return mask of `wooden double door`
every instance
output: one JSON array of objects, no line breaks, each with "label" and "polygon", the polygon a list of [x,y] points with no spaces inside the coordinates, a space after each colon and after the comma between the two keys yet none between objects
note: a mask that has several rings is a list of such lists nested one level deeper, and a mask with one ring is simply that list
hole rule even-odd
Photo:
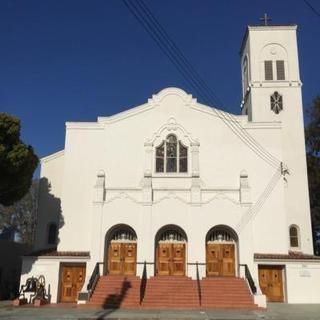
[{"label": "wooden double door", "polygon": [[78,294],[82,288],[85,280],[85,276],[86,268],[84,264],[77,264],[73,265],[62,265],[60,288],[60,302],[77,302]]},{"label": "wooden double door", "polygon": [[283,270],[283,266],[259,266],[258,271],[259,269],[259,282],[262,293],[266,295],[268,302],[284,302],[283,285],[283,276],[282,278]]},{"label": "wooden double door", "polygon": [[235,276],[235,245],[231,243],[225,244],[211,243],[207,243],[206,252],[206,272],[207,276]]},{"label": "wooden double door", "polygon": [[107,269],[107,273],[111,275],[136,275],[136,262],[137,248],[137,244],[133,242],[110,242],[108,249],[108,253],[107,262],[108,260]]},{"label": "wooden double door", "polygon": [[185,271],[186,256],[185,247],[186,249],[185,243],[168,243],[164,242],[164,243],[159,242],[158,245],[156,254],[157,258],[156,270],[156,274],[162,276],[168,275],[179,276],[185,276]]}]

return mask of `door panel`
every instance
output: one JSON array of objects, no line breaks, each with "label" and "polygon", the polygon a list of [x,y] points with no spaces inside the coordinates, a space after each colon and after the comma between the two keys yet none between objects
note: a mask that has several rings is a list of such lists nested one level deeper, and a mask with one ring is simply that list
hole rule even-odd
[{"label": "door panel", "polygon": [[176,244],[172,244],[172,258],[171,262],[172,262],[171,266],[172,266],[171,274],[173,275],[177,275],[181,276],[185,275],[185,244],[184,244],[174,243]]},{"label": "door panel", "polygon": [[267,302],[284,302],[283,287],[283,283],[282,276],[283,266],[259,266],[259,283],[262,291],[267,297]]},{"label": "door panel", "polygon": [[222,276],[235,276],[235,254],[234,245],[232,244],[223,244],[221,248],[222,254]]},{"label": "door panel", "polygon": [[235,248],[234,244],[226,244],[208,243],[206,251],[206,264],[207,276],[235,276]]},{"label": "door panel", "polygon": [[157,275],[166,275],[185,276],[185,243],[159,243],[157,251]]},{"label": "door panel", "polygon": [[121,243],[110,243],[109,248],[108,266],[109,274],[114,275],[120,275],[122,272],[122,261],[121,252],[122,250]]},{"label": "door panel", "polygon": [[123,267],[123,274],[126,275],[135,275],[136,273],[136,244],[134,243],[122,243]]},{"label": "door panel", "polygon": [[81,265],[77,266],[63,266],[62,270],[61,281],[61,286],[60,301],[63,302],[76,302],[79,291],[81,290],[84,283],[85,277],[85,266]]},{"label": "door panel", "polygon": [[207,261],[206,265],[207,269],[207,276],[219,276],[220,274],[220,245],[214,244],[207,244],[206,257]]},{"label": "door panel", "polygon": [[163,243],[162,243],[158,245],[158,266],[157,271],[158,269],[158,275],[170,275],[171,251],[171,244]]},{"label": "door panel", "polygon": [[137,243],[112,242],[109,244],[108,255],[108,273],[111,275],[136,275],[136,263]]}]

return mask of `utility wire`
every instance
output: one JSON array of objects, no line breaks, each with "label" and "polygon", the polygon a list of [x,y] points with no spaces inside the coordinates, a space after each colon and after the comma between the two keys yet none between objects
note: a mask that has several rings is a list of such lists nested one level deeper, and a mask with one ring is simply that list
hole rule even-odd
[{"label": "utility wire", "polygon": [[[154,24],[154,25],[159,32],[161,36],[165,39],[169,46],[173,49],[175,53],[178,57],[183,63],[189,71],[190,73],[194,75],[201,85],[205,88],[210,89],[202,78],[197,71],[187,59],[183,53],[175,43],[169,35],[164,28],[156,18],[152,12],[147,6],[144,2],[143,0],[137,2],[141,5],[142,10],[146,13]],[[211,92],[214,98],[218,103],[218,104],[223,105],[223,104],[219,97],[211,90]]]},{"label": "utility wire", "polygon": [[[220,100],[203,80],[184,55],[167,33],[143,1],[144,0],[135,0],[134,2],[129,0],[123,0],[124,4],[153,39],[163,52],[175,66],[191,86],[203,97],[210,103]],[[240,233],[248,222],[256,216],[271,194],[282,175],[283,171],[283,164],[276,158],[261,146],[241,125],[236,117],[228,113],[212,108],[212,112],[216,114],[247,146],[270,165],[276,168],[276,171],[254,205],[248,209],[239,222],[237,228]]]},{"label": "utility wire", "polygon": [[246,211],[235,228],[238,233],[242,233],[241,232],[250,220],[252,220],[259,212],[267,200],[270,196],[282,176],[282,170],[281,166],[279,166],[264,190],[263,190],[255,204]]},{"label": "utility wire", "polygon": [[[175,66],[192,87],[211,104],[216,100],[220,100],[206,84],[171,38],[142,0],[131,1],[127,0],[123,0],[124,4],[153,39],[160,48]],[[236,117],[228,113],[212,108],[212,110],[241,140],[261,158],[267,162],[270,165],[276,168],[279,166],[280,161],[277,159],[260,145],[239,123]]]},{"label": "utility wire", "polygon": [[316,14],[319,18],[320,16],[320,12],[313,7],[309,2],[310,1],[304,0],[302,1]]}]

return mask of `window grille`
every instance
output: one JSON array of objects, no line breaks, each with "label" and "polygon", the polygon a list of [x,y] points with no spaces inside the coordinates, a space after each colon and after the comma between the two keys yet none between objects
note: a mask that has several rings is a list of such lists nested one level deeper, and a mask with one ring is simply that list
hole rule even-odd
[{"label": "window grille", "polygon": [[265,73],[265,80],[273,80],[273,72],[272,61],[270,60],[266,60],[268,61],[264,61]]},{"label": "window grille", "polygon": [[222,241],[231,242],[235,242],[235,240],[233,236],[227,231],[223,230],[213,230],[209,235],[207,239],[211,242],[218,242]]},{"label": "window grille", "polygon": [[283,110],[283,99],[281,95],[276,91],[270,96],[270,98],[271,110],[278,114]]},{"label": "window grille", "polygon": [[155,155],[156,157],[156,172],[164,172],[171,173],[178,172],[183,173],[188,171],[188,147],[184,146],[182,142],[177,140],[176,135],[170,134],[156,149]]},{"label": "window grille", "polygon": [[135,234],[131,230],[119,229],[113,235],[112,240],[117,240],[136,241],[137,239]]},{"label": "window grille", "polygon": [[183,234],[180,232],[176,230],[167,230],[161,234],[160,241],[186,241],[186,240]]},{"label": "window grille", "polygon": [[276,61],[277,75],[277,80],[285,80],[285,72],[284,61],[282,60],[278,60]]}]

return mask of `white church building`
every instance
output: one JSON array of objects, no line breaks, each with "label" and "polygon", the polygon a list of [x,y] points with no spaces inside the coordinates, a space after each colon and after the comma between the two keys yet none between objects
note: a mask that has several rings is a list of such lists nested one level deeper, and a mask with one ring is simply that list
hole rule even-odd
[{"label": "white church building", "polygon": [[241,115],[234,115],[201,103],[194,97],[179,88],[166,88],[149,98],[144,104],[109,117],[99,117],[96,122],[66,122],[65,149],[41,159],[41,183],[34,255],[24,256],[21,283],[31,276],[44,275],[51,302],[67,302],[90,303],[95,289],[103,291],[102,279],[128,279],[133,282],[132,289],[145,281],[148,295],[148,286],[160,279],[165,279],[166,291],[170,291],[170,281],[196,281],[204,306],[214,306],[214,295],[206,300],[206,290],[215,285],[215,278],[220,280],[219,294],[223,295],[224,289],[232,279],[246,282],[249,295],[257,306],[265,306],[267,301],[294,303],[320,303],[320,261],[313,253],[304,136],[303,114],[296,33],[297,25],[277,26],[248,26],[241,47],[242,92]]}]

